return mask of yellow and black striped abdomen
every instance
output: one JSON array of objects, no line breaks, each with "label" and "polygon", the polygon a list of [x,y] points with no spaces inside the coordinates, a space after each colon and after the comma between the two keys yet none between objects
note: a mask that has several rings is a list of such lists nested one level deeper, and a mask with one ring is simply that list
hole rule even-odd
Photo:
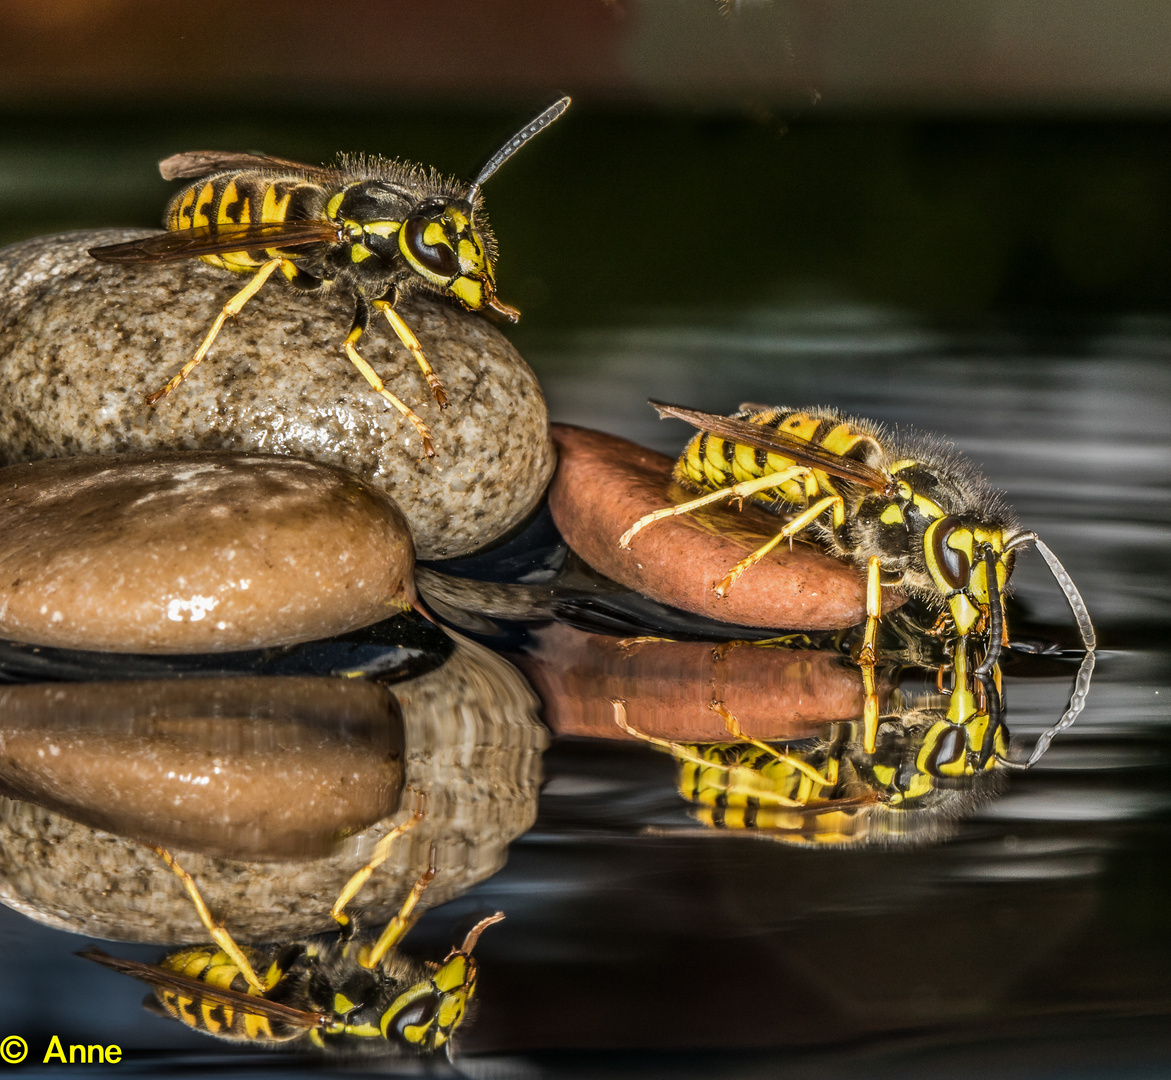
[{"label": "yellow and black striped abdomen", "polygon": [[[188,995],[174,989],[160,986],[155,989],[156,997],[167,1013],[188,1026],[222,1038],[264,1043],[289,1041],[305,1034],[303,1029],[271,1020],[267,1017],[223,1002],[199,998],[197,994]],[[238,968],[224,952],[215,948],[198,946],[177,951],[167,956],[159,966],[218,988],[256,995]],[[246,949],[249,961],[255,965],[263,958]],[[270,968],[269,981],[273,986],[279,979],[280,973]]]},{"label": "yellow and black striped abdomen", "polygon": [[[171,231],[228,225],[277,224],[287,221],[324,220],[324,210],[329,194],[326,189],[301,177],[270,175],[253,171],[237,171],[217,174],[198,181],[180,191],[169,203],[165,220],[166,228]],[[202,255],[202,260],[212,265],[237,272],[250,272],[266,261],[264,257],[285,254],[294,259],[304,255],[304,249],[273,250]]]},{"label": "yellow and black striped abdomen", "polygon": [[[741,482],[792,468],[797,463],[783,455],[734,442],[702,431],[690,441],[675,468],[675,479],[686,487],[703,492],[719,490]],[[740,419],[804,440],[839,455],[873,464],[882,458],[883,452],[873,435],[858,428],[835,413],[824,411],[796,411],[785,409],[769,409],[740,415]],[[833,482],[825,473],[810,469],[804,477],[799,476],[754,494],[750,498],[775,510],[779,503],[801,508],[821,494],[837,494]]]}]

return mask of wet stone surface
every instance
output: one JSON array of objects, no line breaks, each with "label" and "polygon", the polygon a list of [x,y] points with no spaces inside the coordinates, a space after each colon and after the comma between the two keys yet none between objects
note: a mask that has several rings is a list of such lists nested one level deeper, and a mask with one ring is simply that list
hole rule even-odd
[{"label": "wet stone surface", "polygon": [[390,499],[347,473],[308,462],[271,456],[191,453],[55,459],[0,469],[0,636],[39,645],[139,653],[219,652],[288,644],[342,633],[390,617],[414,599],[413,556],[406,521]]},{"label": "wet stone surface", "polygon": [[139,237],[139,230],[101,230],[34,239],[0,250],[0,387],[7,405],[0,416],[0,461],[10,463],[65,456],[152,450],[227,450],[291,455],[343,467],[393,495],[409,521],[420,558],[458,557],[486,545],[524,518],[543,492],[554,467],[545,403],[535,377],[503,335],[485,319],[429,299],[407,302],[399,307],[447,390],[451,408],[439,410],[416,364],[381,318],[362,337],[359,350],[394,393],[414,409],[432,431],[437,456],[427,460],[415,429],[369,387],[341,350],[354,310],[349,297],[302,297],[274,278],[221,331],[204,362],[174,391],[152,408],[144,402],[191,358],[225,302],[245,284],[245,278],[194,261],[152,266],[107,265],[90,258],[86,249]]}]

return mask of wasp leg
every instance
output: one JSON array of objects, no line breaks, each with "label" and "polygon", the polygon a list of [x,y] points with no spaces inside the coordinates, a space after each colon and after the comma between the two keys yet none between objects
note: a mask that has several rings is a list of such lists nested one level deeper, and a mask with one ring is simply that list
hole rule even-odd
[{"label": "wasp leg", "polygon": [[879,558],[875,556],[869,559],[868,566],[867,593],[867,620],[863,642],[858,659],[859,665],[874,665],[877,661],[877,634],[882,608],[882,595],[881,566]]},{"label": "wasp leg", "polygon": [[614,708],[614,717],[616,725],[626,733],[640,740],[669,751],[677,760],[684,761],[702,767],[720,767],[717,763],[702,757],[684,744],[647,734],[629,724],[623,699],[612,698],[611,702]]},{"label": "wasp leg", "polygon": [[426,889],[437,874],[435,845],[431,844],[428,870],[418,879],[397,913],[389,922],[377,941],[366,954],[364,949],[360,961],[363,967],[374,968],[395,945],[399,941],[403,938],[413,924],[412,913]]},{"label": "wasp leg", "polygon": [[384,314],[400,341],[415,358],[429,386],[436,401],[441,409],[446,409],[449,405],[445,389],[426,357],[417,338],[395,310],[390,302],[385,300],[372,301],[373,306]]},{"label": "wasp leg", "polygon": [[844,513],[844,502],[840,496],[828,496],[815,503],[785,525],[777,535],[736,564],[712,590],[721,598],[729,592],[741,574],[758,562],[785,539],[790,539],[807,527],[828,509],[833,508],[835,521]]},{"label": "wasp leg", "polygon": [[343,888],[330,911],[331,916],[343,929],[349,925],[350,919],[343,910],[365,884],[375,869],[387,859],[394,840],[417,825],[425,817],[426,807],[426,795],[422,792],[417,792],[415,810],[411,818],[393,828],[378,842],[369,861],[352,876]]},{"label": "wasp leg", "polygon": [[204,358],[227,319],[236,316],[261,287],[276,268],[286,261],[280,258],[274,258],[263,264],[245,287],[229,300],[223,307],[192,359],[162,388],[148,395],[146,400],[149,405],[154,405],[178,386]]},{"label": "wasp leg", "polygon": [[[819,772],[806,762],[744,733],[736,717],[719,701],[712,701],[708,708],[723,719],[726,727],[735,740],[748,743],[769,754],[775,759],[787,763],[802,773],[817,786],[832,787],[837,783],[838,771],[836,758],[829,761],[828,776]],[[806,802],[798,800],[793,802],[793,806],[803,806]]]},{"label": "wasp leg", "polygon": [[616,644],[623,654],[628,656],[633,654],[644,645],[655,643],[674,643],[675,639],[659,636],[642,635],[620,639]]},{"label": "wasp leg", "polygon": [[744,499],[758,492],[778,485],[797,476],[806,474],[809,470],[801,465],[751,479],[674,506],[657,510],[639,519],[619,538],[619,546],[625,549],[629,547],[635,535],[645,527],[667,518],[684,514],[724,499]]},{"label": "wasp leg", "polygon": [[357,303],[353,325],[343,344],[346,355],[367,381],[373,390],[395,407],[415,428],[421,438],[425,455],[429,458],[436,456],[430,431],[421,419],[402,401],[387,389],[383,381],[364,359],[357,352],[355,344],[368,326],[369,309],[365,300],[359,296]]},{"label": "wasp leg", "polygon": [[712,656],[714,661],[722,661],[736,649],[742,647],[774,648],[781,649],[809,649],[815,647],[813,642],[807,634],[789,634],[763,639],[735,639],[723,642],[713,647]]},{"label": "wasp leg", "polygon": [[189,873],[178,864],[170,853],[161,847],[151,846],[164,862],[181,880],[195,907],[200,920],[215,942],[237,967],[250,986],[262,993],[266,990],[266,986],[256,974],[246,956],[223,925],[214,919],[202,898],[195,882]]}]

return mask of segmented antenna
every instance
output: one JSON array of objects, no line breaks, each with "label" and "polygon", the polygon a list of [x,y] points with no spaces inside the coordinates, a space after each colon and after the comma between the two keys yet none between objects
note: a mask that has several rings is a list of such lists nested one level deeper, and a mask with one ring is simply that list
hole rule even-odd
[{"label": "segmented antenna", "polygon": [[1051,549],[1033,532],[1016,535],[1006,546],[1006,551],[1030,541],[1034,543],[1038,551],[1043,557],[1063,592],[1078,624],[1086,650],[1093,651],[1096,647],[1096,635],[1086,605],[1071,577]]},{"label": "segmented antenna", "polygon": [[480,186],[489,178],[514,154],[527,142],[564,113],[571,103],[570,96],[564,96],[545,110],[503,145],[492,157],[469,186],[466,196],[466,201],[474,206]]}]

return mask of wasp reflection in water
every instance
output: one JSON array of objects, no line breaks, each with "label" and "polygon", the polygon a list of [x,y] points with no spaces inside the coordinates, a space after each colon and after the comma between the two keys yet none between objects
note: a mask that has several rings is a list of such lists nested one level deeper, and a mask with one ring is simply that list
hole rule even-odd
[{"label": "wasp reflection in water", "polygon": [[[535,718],[535,699],[515,668],[477,645],[459,640],[451,659],[431,672],[393,684],[325,678],[207,678],[155,683],[47,684],[6,688],[0,694],[0,779],[11,798],[0,799],[0,901],[41,923],[94,937],[187,946],[155,965],[89,954],[160,989],[159,1004],[192,1026],[248,1041],[289,1039],[426,1053],[446,1046],[476,985],[471,948],[494,914],[480,921],[442,963],[423,965],[402,956],[398,946],[418,911],[458,896],[502,867],[509,842],[534,821],[545,731]],[[383,935],[369,940],[348,910],[356,900],[365,907],[363,923]],[[329,819],[309,835],[315,807]]]},{"label": "wasp reflection in water", "polygon": [[929,842],[946,837],[955,822],[1001,789],[1008,770],[1029,768],[1042,756],[1056,733],[1072,724],[1084,707],[1095,660],[1092,651],[1083,658],[1071,705],[1056,725],[1044,734],[1024,763],[1012,759],[1004,717],[1000,671],[995,668],[984,693],[956,690],[952,695],[913,702],[880,715],[875,731],[869,721],[837,721],[822,725],[813,738],[767,742],[745,733],[736,717],[719,701],[712,701],[709,708],[722,718],[732,740],[717,742],[684,742],[646,733],[630,722],[624,700],[613,698],[614,723],[627,734],[671,752],[679,764],[678,790],[702,825],[799,845],[840,846]]}]

